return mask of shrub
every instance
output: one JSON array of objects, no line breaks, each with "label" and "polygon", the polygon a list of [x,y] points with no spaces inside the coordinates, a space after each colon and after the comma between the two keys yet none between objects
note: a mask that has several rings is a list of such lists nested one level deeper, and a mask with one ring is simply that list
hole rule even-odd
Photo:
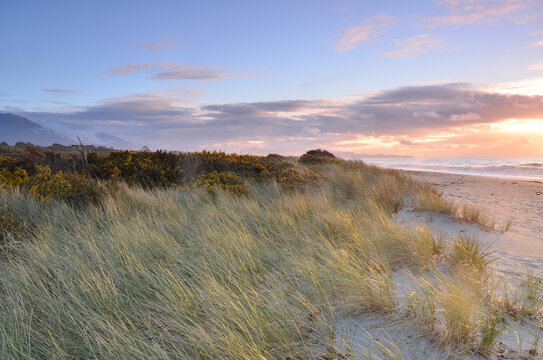
[{"label": "shrub", "polygon": [[5,207],[0,207],[0,248],[6,243],[14,230],[16,225],[15,220],[13,214],[10,210]]},{"label": "shrub", "polygon": [[174,153],[159,150],[155,152],[145,151],[138,152],[132,151],[113,151],[105,156],[100,156],[95,153],[88,154],[89,174],[93,177],[105,180],[112,179],[125,181],[130,185],[138,185],[146,188],[174,186],[179,183],[181,177],[181,173],[178,156]]},{"label": "shrub", "polygon": [[248,194],[249,191],[246,185],[238,175],[233,173],[212,171],[213,172],[200,175],[196,181],[192,185],[193,188],[202,188],[209,192],[214,194],[218,191],[225,191],[239,196]]},{"label": "shrub", "polygon": [[319,182],[320,176],[308,168],[285,160],[282,156],[273,153],[266,157],[240,154],[227,154],[223,152],[209,151],[186,153],[177,153],[162,151],[128,151],[90,152],[87,156],[87,164],[82,159],[84,152],[78,154],[76,146],[66,148],[57,146],[43,150],[25,144],[25,148],[21,146],[10,148],[12,152],[5,156],[0,156],[0,186],[7,189],[19,188],[30,193],[34,197],[46,202],[54,200],[63,200],[73,203],[85,202],[98,200],[104,191],[104,186],[96,180],[101,180],[112,186],[120,181],[147,189],[160,187],[190,186],[196,182],[200,183],[217,177],[217,174],[227,173],[252,182],[276,182],[286,188],[293,189],[301,189]]},{"label": "shrub", "polygon": [[251,155],[235,154],[227,154],[223,152],[217,152],[201,151],[203,152],[184,153],[180,155],[182,165],[184,182],[191,183],[202,174],[213,172],[229,172],[234,173],[245,179],[255,182],[266,182],[275,181],[287,188],[303,188],[307,186],[316,184],[320,177],[314,172],[307,168],[273,157],[264,157]]},{"label": "shrub", "polygon": [[11,147],[7,148],[12,152],[7,151],[5,156],[0,156],[0,168],[12,171],[19,169],[25,170],[29,175],[33,175],[38,172],[38,166],[49,166],[54,174],[59,171],[70,172],[76,170],[81,170],[81,162],[78,155],[74,153],[61,153],[51,148],[40,151],[35,147],[31,145],[27,145],[24,150],[19,150]]},{"label": "shrub", "polygon": [[334,163],[338,163],[339,161],[333,154],[325,150],[319,149],[310,150],[301,156],[298,161],[303,164],[317,164]]},{"label": "shrub", "polygon": [[34,197],[44,202],[50,202],[53,200],[60,200],[68,197],[71,192],[71,184],[66,179],[63,173],[59,172],[52,176],[51,168],[47,167],[38,167],[38,173],[31,178],[29,193]]},{"label": "shrub", "polygon": [[320,149],[316,149],[314,150],[310,150],[305,153],[307,155],[309,155],[315,157],[330,158],[335,159],[336,157],[330,152],[326,150]]},{"label": "shrub", "polygon": [[28,175],[26,171],[22,169],[18,169],[13,172],[11,172],[6,169],[0,169],[0,187],[5,189],[24,188],[29,184],[30,180]]},{"label": "shrub", "polygon": [[278,161],[279,162],[285,160],[284,156],[277,154],[271,153],[266,156],[266,160],[274,161]]},{"label": "shrub", "polygon": [[44,202],[48,203],[54,200],[61,201],[66,201],[72,204],[81,204],[91,202],[96,202],[100,199],[104,192],[104,188],[95,180],[90,178],[84,173],[65,173],[61,171],[54,174],[49,166],[37,166],[37,173],[29,177],[24,169],[18,169],[13,172],[3,169],[0,170],[0,188],[9,189],[20,189],[28,192],[31,196]]}]

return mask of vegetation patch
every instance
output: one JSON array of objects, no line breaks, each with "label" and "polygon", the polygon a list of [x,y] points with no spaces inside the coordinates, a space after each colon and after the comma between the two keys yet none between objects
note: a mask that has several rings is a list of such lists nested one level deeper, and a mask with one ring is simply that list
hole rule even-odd
[{"label": "vegetation patch", "polygon": [[305,153],[300,157],[298,161],[303,164],[334,164],[340,162],[334,155],[326,150],[318,149],[310,150]]},{"label": "vegetation patch", "polygon": [[249,191],[247,186],[239,176],[234,173],[213,171],[213,172],[202,174],[197,179],[192,185],[193,188],[201,188],[214,195],[217,191],[224,191],[236,195],[247,195]]},{"label": "vegetation patch", "polygon": [[[88,153],[86,165],[78,151],[72,155],[80,164],[67,171],[63,160],[55,166],[34,150],[28,152],[4,155],[0,161],[0,243],[4,246],[15,233],[18,246],[2,252],[0,263],[0,358],[260,359],[313,359],[347,355],[337,350],[337,344],[348,344],[349,338],[336,331],[338,321],[354,315],[376,314],[385,319],[399,319],[416,325],[418,337],[426,337],[434,344],[455,354],[492,356],[506,325],[505,316],[523,318],[540,316],[541,281],[530,277],[517,289],[499,297],[489,280],[490,251],[466,236],[449,242],[433,234],[427,227],[407,228],[399,225],[391,214],[412,201],[424,208],[447,211],[437,194],[397,171],[381,169],[361,162],[339,160],[306,166],[275,155],[264,157],[213,152],[190,153],[113,151],[102,154]],[[399,358],[400,349],[390,340],[377,344],[378,353],[389,358]],[[402,273],[410,274],[409,281],[394,280]],[[83,203],[87,206],[66,206]]]}]

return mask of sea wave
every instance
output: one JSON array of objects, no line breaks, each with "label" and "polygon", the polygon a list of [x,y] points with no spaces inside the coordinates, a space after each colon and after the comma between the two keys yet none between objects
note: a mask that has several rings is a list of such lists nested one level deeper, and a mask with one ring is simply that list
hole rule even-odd
[{"label": "sea wave", "polygon": [[363,161],[376,165],[384,167],[407,170],[439,172],[472,175],[487,176],[506,179],[535,180],[543,181],[543,158],[418,158],[396,159],[368,158]]}]

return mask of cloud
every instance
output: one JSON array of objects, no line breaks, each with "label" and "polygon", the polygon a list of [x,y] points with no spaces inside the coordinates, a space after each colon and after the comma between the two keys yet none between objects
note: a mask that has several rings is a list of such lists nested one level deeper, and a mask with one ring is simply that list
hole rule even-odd
[{"label": "cloud", "polygon": [[98,141],[98,143],[102,145],[119,149],[131,149],[135,148],[134,144],[123,139],[103,132],[99,132],[95,134],[95,136]]},{"label": "cloud", "polygon": [[146,145],[157,148],[166,148],[186,151],[204,148],[219,148],[229,151],[245,152],[250,149],[260,152],[300,153],[308,148],[320,146],[341,150],[358,149],[399,149],[410,141],[409,149],[430,149],[430,144],[438,144],[445,141],[463,128],[492,125],[508,119],[543,119],[543,95],[532,96],[491,92],[477,89],[480,84],[446,84],[402,87],[363,97],[350,97],[346,99],[292,100],[243,103],[196,105],[174,92],[147,93],[108,99],[87,107],[70,108],[62,112],[24,112],[20,114],[30,119],[57,125],[57,132],[61,128],[72,133],[96,133],[119,134],[137,146]]},{"label": "cloud", "polygon": [[165,69],[170,68],[175,68],[183,65],[176,62],[163,62],[161,63],[147,63],[138,65],[130,64],[113,68],[105,71],[106,74],[115,75],[128,75],[134,72],[139,71],[150,69],[157,70]]},{"label": "cloud", "polygon": [[43,102],[59,105],[67,106],[71,106],[73,104],[66,102],[61,101],[47,100],[42,100]]},{"label": "cloud", "polygon": [[452,114],[449,119],[453,122],[460,122],[473,121],[482,120],[481,116],[475,113],[472,112],[461,114]]},{"label": "cloud", "polygon": [[444,15],[439,16],[429,19],[429,25],[434,26],[458,25],[479,24],[485,24],[501,20],[507,20],[519,23],[525,23],[537,15],[532,12],[527,11],[533,2],[530,0],[441,0],[438,3],[448,8],[448,13]]},{"label": "cloud", "polygon": [[543,46],[543,40],[542,40],[540,41],[539,41],[535,43],[534,42],[534,46]]},{"label": "cloud", "polygon": [[140,48],[152,51],[161,52],[166,52],[180,43],[180,38],[176,36],[172,36],[168,37],[162,38],[152,43],[137,44],[137,47]]},{"label": "cloud", "polygon": [[341,53],[348,50],[352,50],[359,44],[363,42],[375,42],[380,34],[387,29],[393,26],[395,22],[395,18],[387,15],[377,15],[366,19],[361,23],[355,26],[353,26],[344,31],[341,38],[337,43],[335,48],[337,52]]},{"label": "cloud", "polygon": [[537,62],[539,63],[535,63],[527,67],[528,70],[536,71],[540,71],[543,70],[543,62]]},{"label": "cloud", "polygon": [[110,69],[105,72],[106,74],[115,75],[128,75],[138,71],[149,70],[156,71],[150,79],[157,80],[213,80],[230,79],[250,76],[250,74],[237,72],[226,70],[220,70],[204,65],[187,65],[176,62],[163,62],[161,63],[148,63],[136,65],[130,64]]},{"label": "cloud", "polygon": [[66,89],[43,89],[42,91],[50,93],[52,93],[60,95],[69,95],[78,93],[80,92],[76,90]]},{"label": "cloud", "polygon": [[218,70],[203,66],[183,65],[185,66],[180,66],[178,70],[161,72],[156,74],[151,78],[154,80],[209,80],[230,79],[250,76],[248,74],[240,73],[224,70]]},{"label": "cloud", "polygon": [[438,35],[425,33],[408,38],[405,40],[394,40],[397,49],[384,53],[388,57],[404,58],[411,57],[419,53],[429,52],[434,50],[443,48],[445,45],[445,41],[443,37]]}]

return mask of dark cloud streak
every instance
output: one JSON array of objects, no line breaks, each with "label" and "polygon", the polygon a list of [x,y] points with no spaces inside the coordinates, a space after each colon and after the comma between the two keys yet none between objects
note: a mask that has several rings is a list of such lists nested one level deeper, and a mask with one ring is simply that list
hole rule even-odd
[{"label": "dark cloud streak", "polygon": [[237,72],[233,71],[216,69],[212,67],[203,65],[190,65],[173,62],[164,62],[162,63],[149,63],[136,65],[132,64],[117,67],[106,71],[105,73],[111,75],[128,75],[139,71],[150,70],[156,72],[151,77],[152,80],[157,80],[161,81],[170,80],[192,80],[197,81],[231,79],[251,76],[250,74]]}]

